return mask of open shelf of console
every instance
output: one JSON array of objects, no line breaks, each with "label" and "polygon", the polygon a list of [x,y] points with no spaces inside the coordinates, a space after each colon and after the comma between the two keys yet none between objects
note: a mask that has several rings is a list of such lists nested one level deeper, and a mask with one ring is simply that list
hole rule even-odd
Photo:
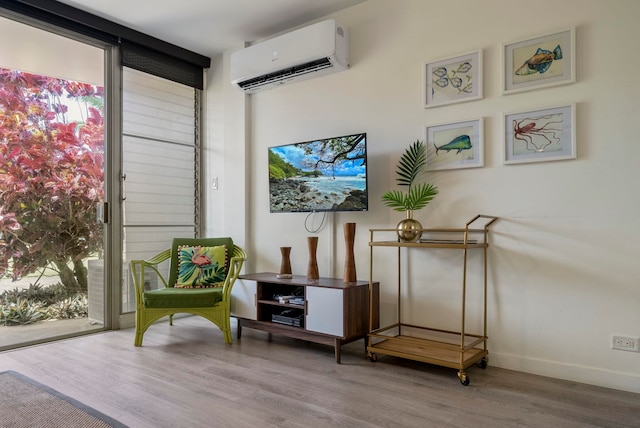
[{"label": "open shelf of console", "polygon": [[[329,278],[309,279],[304,276],[296,275],[289,279],[277,278],[275,273],[258,273],[252,274],[240,275],[232,291],[232,314],[238,321],[237,338],[241,338],[242,328],[251,328],[334,347],[336,362],[340,363],[340,349],[342,345],[359,339],[365,339],[365,353],[366,351],[366,338],[369,331],[370,313],[374,325],[378,325],[379,310],[378,299],[379,283],[365,281],[345,282],[341,279]],[[370,286],[374,297],[370,299]]]}]

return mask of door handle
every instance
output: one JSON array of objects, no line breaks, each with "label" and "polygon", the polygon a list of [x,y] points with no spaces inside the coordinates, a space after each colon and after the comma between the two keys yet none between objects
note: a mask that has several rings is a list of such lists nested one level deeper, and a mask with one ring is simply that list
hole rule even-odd
[{"label": "door handle", "polygon": [[98,223],[108,224],[110,219],[109,216],[109,203],[107,202],[98,202],[96,206],[96,219]]},{"label": "door handle", "polygon": [[125,191],[126,174],[121,172],[120,176],[120,180],[121,184],[120,193],[121,201],[125,201],[126,199],[126,189]]}]

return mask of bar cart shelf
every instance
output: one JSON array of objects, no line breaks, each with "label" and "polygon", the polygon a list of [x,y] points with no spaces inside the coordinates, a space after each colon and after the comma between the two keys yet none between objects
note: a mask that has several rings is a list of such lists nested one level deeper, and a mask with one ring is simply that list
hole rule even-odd
[{"label": "bar cart shelf", "polygon": [[[397,290],[398,302],[397,319],[391,324],[378,327],[371,323],[367,346],[368,357],[372,361],[377,361],[377,355],[388,355],[458,369],[458,378],[463,385],[469,385],[470,379],[465,370],[475,364],[485,369],[488,363],[487,330],[487,258],[490,226],[496,221],[497,217],[485,215],[477,215],[466,223],[464,228],[422,229],[421,239],[414,242],[398,241],[397,229],[370,229],[370,276],[371,292],[374,292],[373,285],[374,268],[373,263],[374,248],[387,247],[397,248],[398,279]],[[402,248],[436,248],[456,250],[463,252],[461,307],[462,305],[460,331],[442,330],[425,326],[402,323],[402,286],[410,287],[410,284],[402,284]],[[477,250],[482,252],[483,274],[483,324],[481,333],[472,334],[467,331],[465,324],[465,316],[467,304],[467,266],[468,252]],[[394,240],[382,240],[381,236],[394,238]]]}]

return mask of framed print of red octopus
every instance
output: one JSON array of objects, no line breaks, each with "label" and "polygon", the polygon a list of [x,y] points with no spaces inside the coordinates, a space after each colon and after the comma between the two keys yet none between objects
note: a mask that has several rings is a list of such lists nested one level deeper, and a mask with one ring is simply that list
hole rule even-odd
[{"label": "framed print of red octopus", "polygon": [[508,164],[572,159],[576,158],[575,119],[575,104],[524,112],[505,114],[503,122],[504,126],[504,156],[503,163]]}]

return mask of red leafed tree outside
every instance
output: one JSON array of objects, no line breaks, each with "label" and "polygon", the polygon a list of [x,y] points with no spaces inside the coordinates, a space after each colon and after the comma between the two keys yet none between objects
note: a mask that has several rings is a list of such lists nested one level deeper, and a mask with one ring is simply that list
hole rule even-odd
[{"label": "red leafed tree outside", "polygon": [[103,87],[0,68],[0,276],[9,275],[15,280],[52,266],[58,270],[61,281],[69,292],[87,290],[87,269],[84,262],[90,256],[101,255],[103,244],[103,228],[96,220],[96,204],[103,199],[104,133],[103,102]]}]

